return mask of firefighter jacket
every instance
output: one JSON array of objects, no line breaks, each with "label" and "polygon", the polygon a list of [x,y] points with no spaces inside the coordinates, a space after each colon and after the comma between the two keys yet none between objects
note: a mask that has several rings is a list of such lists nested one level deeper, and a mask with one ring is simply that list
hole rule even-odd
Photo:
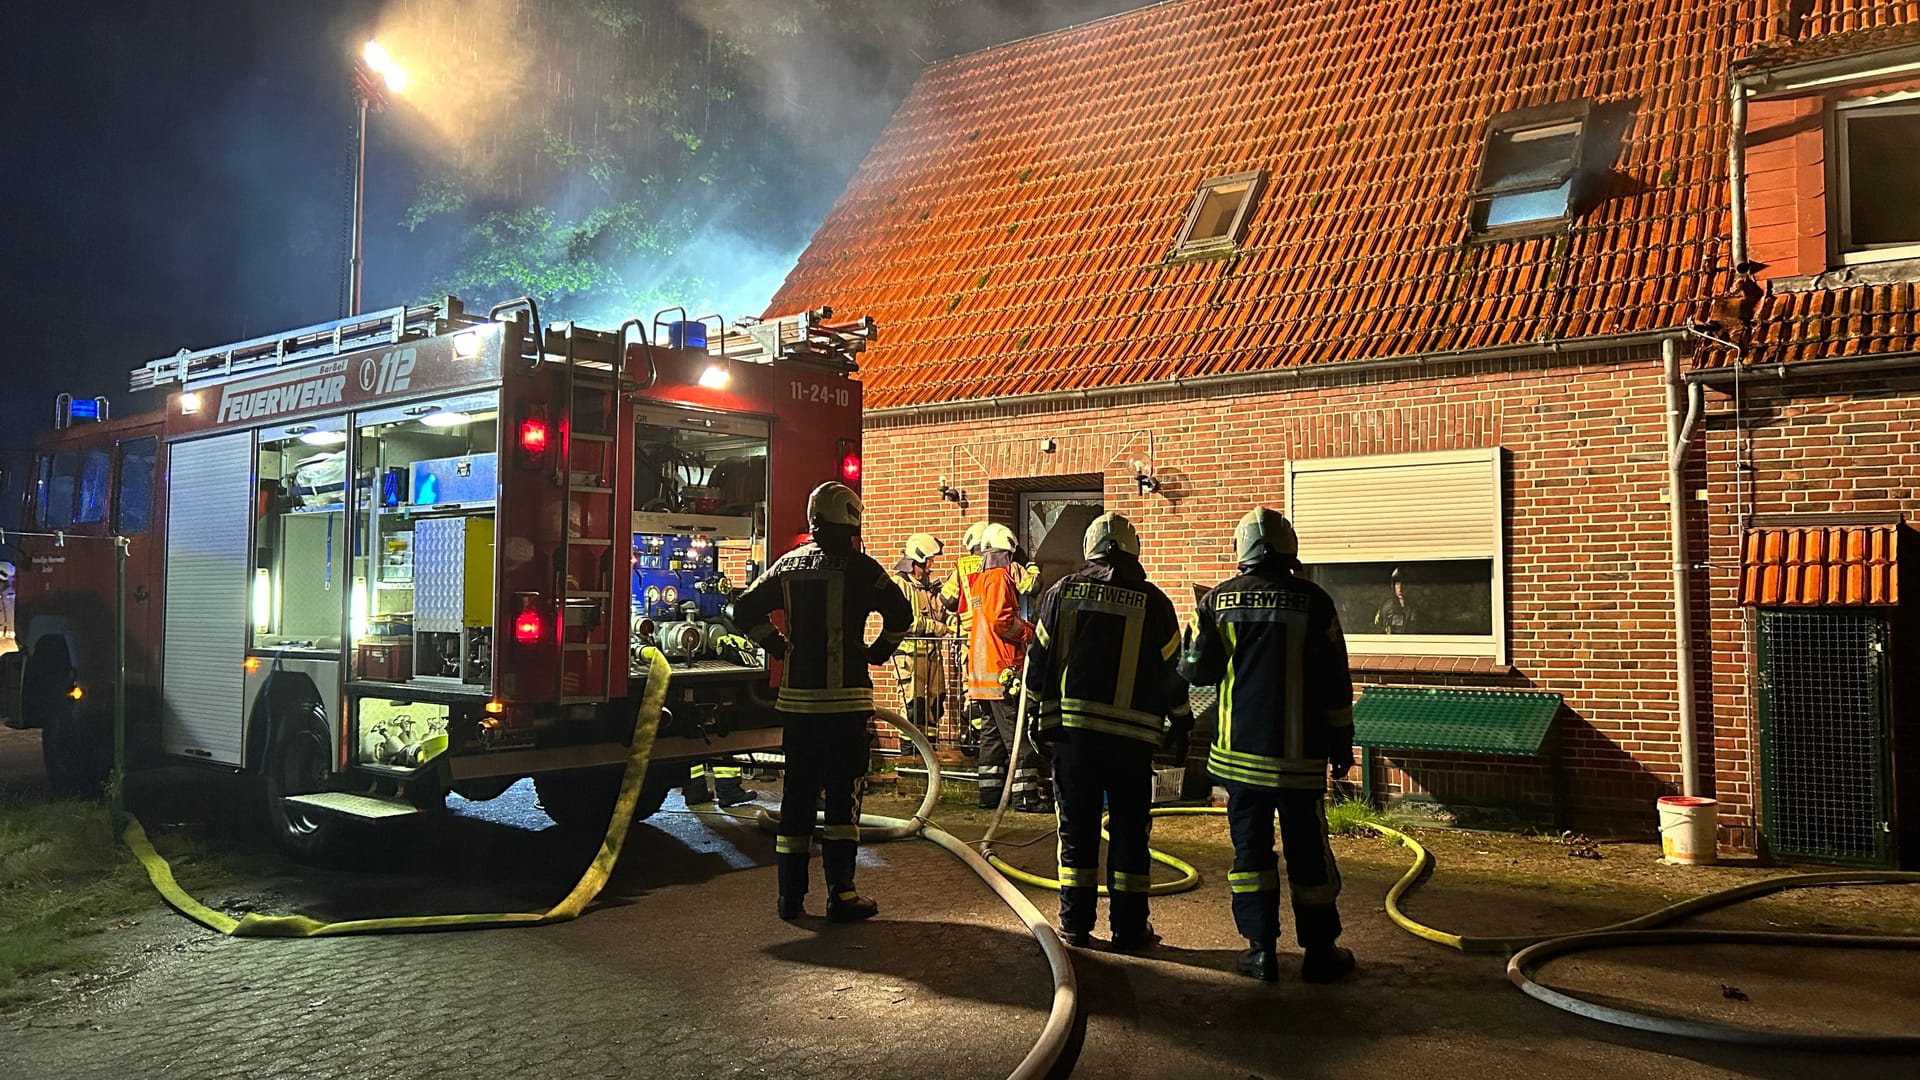
[{"label": "firefighter jacket", "polygon": [[[897,568],[891,576],[894,583],[908,602],[912,616],[909,633],[912,638],[935,637],[946,633],[945,607],[937,590],[913,579],[909,573]],[[937,651],[937,643],[918,640],[908,640],[900,647],[903,654],[914,655]]]},{"label": "firefighter jacket", "polygon": [[968,641],[968,698],[972,701],[1003,700],[1007,694],[1002,675],[1020,666],[1022,648],[1031,638],[1030,628],[1020,617],[1017,595],[1009,568],[1003,565],[981,570],[973,576],[964,595],[973,614]]},{"label": "firefighter jacket", "polygon": [[1191,726],[1186,689],[1175,668],[1181,642],[1179,621],[1171,600],[1148,580],[1137,558],[1119,552],[1093,561],[1052,585],[1041,601],[1033,646],[1027,658],[1027,686],[1039,699],[1039,724],[1042,737],[1058,728],[1097,731],[1158,745],[1163,738],[1163,721],[1171,717],[1182,732]]},{"label": "firefighter jacket", "polygon": [[[746,635],[785,660],[776,708],[785,713],[818,714],[870,712],[874,706],[869,666],[883,663],[892,656],[912,624],[912,610],[885,570],[873,558],[855,550],[825,549],[816,540],[782,555],[733,605],[733,619]],[[863,638],[870,613],[882,615],[882,631],[870,646]],[[788,633],[784,639],[768,618],[774,610],[785,611]]]},{"label": "firefighter jacket", "polygon": [[[972,610],[967,599],[967,583],[985,567],[986,556],[970,553],[960,556],[955,572],[941,585],[940,596],[947,609],[959,613],[959,635],[964,639],[971,638]],[[1008,564],[1017,595],[1030,595],[1038,584],[1040,573],[1039,566],[1012,562]],[[1010,558],[1002,553],[998,559]]]},{"label": "firefighter jacket", "polygon": [[1268,560],[1213,588],[1199,602],[1187,630],[1180,671],[1192,684],[1219,686],[1217,734],[1209,752],[1209,767],[1214,776],[1264,788],[1324,789],[1328,761],[1351,751],[1353,690],[1344,638],[1331,597],[1317,585],[1298,577],[1280,560]]}]

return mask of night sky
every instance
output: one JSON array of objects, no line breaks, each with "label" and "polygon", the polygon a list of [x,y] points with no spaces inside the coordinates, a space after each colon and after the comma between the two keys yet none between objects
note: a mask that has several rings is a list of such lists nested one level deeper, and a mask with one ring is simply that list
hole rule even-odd
[{"label": "night sky", "polygon": [[[4,287],[11,331],[1,364],[8,388],[0,398],[0,449],[18,449],[50,425],[54,394],[107,395],[118,415],[135,409],[126,389],[127,372],[152,358],[332,319],[343,309],[355,118],[350,61],[390,4],[369,0],[275,4],[254,0],[159,3],[107,0],[100,3],[14,5],[8,23],[1,200],[6,208]],[[853,63],[811,65],[796,84],[793,72],[778,73],[785,94],[829,109],[864,102],[820,172],[818,188],[797,198],[790,219],[775,228],[797,252],[927,58],[887,45],[901,36],[883,29],[857,45]],[[417,298],[442,268],[422,264],[421,244],[398,224],[423,175],[424,120],[404,103],[373,119],[369,138],[364,307],[372,310]],[[887,20],[941,19],[953,52],[980,47],[1140,5],[1140,0],[981,0],[976,5],[896,2],[876,6]],[[653,0],[719,24],[761,6],[727,0]]]}]

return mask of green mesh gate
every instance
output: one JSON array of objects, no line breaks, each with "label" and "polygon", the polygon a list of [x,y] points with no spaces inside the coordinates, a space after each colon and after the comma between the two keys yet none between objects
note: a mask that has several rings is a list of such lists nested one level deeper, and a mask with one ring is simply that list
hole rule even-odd
[{"label": "green mesh gate", "polygon": [[1770,852],[1778,856],[1839,863],[1885,864],[1891,861],[1888,766],[1889,757],[1884,670],[1886,623],[1878,613],[1828,609],[1799,611],[1764,610],[1759,613],[1759,708],[1764,821],[1762,831]]}]

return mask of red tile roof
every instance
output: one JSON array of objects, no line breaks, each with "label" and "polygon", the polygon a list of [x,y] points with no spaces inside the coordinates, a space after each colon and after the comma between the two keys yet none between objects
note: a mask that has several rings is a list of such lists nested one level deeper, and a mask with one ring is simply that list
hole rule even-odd
[{"label": "red tile roof", "polygon": [[[930,66],[848,186],[770,307],[783,311],[824,304],[877,317],[882,339],[865,355],[868,406],[896,406],[1665,329],[1683,324],[1726,285],[1726,69],[1775,33],[1774,5],[1701,0],[1178,0]],[[1466,216],[1488,118],[1508,110],[1581,98],[1632,108],[1633,117],[1601,201],[1560,236],[1468,244]],[[1269,182],[1235,259],[1163,264],[1199,182],[1213,175],[1265,168]],[[1912,320],[1877,316],[1913,299],[1864,289],[1833,294],[1840,313],[1786,323],[1809,333],[1846,332],[1891,349],[1912,338]],[[1814,0],[1801,37],[1909,23],[1915,5],[1877,0]]]},{"label": "red tile roof", "polygon": [[1898,603],[1898,524],[1750,529],[1746,536],[1741,595],[1742,604],[1772,606],[1890,606]]}]

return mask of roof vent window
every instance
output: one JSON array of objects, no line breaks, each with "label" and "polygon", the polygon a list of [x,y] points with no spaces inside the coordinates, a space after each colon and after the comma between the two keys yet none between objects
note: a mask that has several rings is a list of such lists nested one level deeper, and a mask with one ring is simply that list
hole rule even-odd
[{"label": "roof vent window", "polygon": [[1489,123],[1478,183],[1474,192],[1472,221],[1475,232],[1486,233],[1535,232],[1561,224],[1572,214],[1575,180],[1579,170],[1587,126],[1587,107],[1585,101],[1504,114]]},{"label": "roof vent window", "polygon": [[1227,252],[1235,250],[1243,237],[1263,186],[1264,173],[1258,170],[1211,178],[1201,184],[1190,206],[1179,237],[1168,257],[1179,258]]}]

